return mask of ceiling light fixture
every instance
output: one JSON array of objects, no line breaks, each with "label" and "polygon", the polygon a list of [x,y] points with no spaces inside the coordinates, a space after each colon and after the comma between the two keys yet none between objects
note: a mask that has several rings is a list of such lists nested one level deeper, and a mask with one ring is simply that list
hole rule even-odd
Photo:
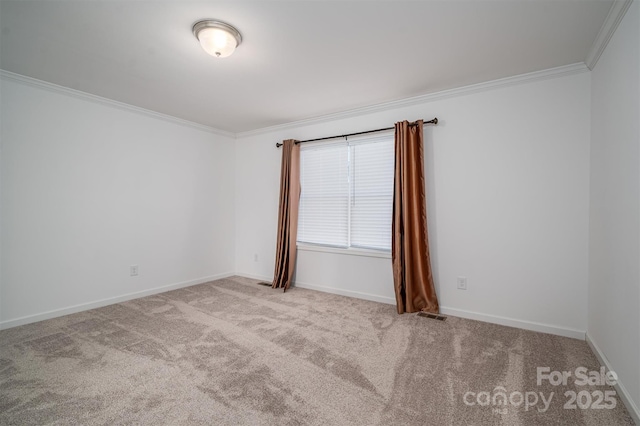
[{"label": "ceiling light fixture", "polygon": [[231,55],[234,51],[242,42],[242,37],[239,31],[229,24],[215,20],[202,20],[194,24],[192,30],[194,35],[199,41],[203,49],[209,54],[214,57],[223,58]]}]

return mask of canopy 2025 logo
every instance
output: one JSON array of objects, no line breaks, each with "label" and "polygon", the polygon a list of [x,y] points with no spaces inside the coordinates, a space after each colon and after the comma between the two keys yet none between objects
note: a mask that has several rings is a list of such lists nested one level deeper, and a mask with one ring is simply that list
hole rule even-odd
[{"label": "canopy 2025 logo", "polygon": [[[600,370],[589,370],[585,367],[578,367],[573,371],[551,371],[549,367],[537,367],[537,385],[540,386],[546,381],[553,386],[567,386],[570,381],[577,386],[616,386],[618,378],[614,371],[606,371],[605,367],[601,367]],[[582,390],[578,392],[571,390],[564,391],[565,400],[564,409],[613,409],[617,406],[616,393],[614,390]]]},{"label": "canopy 2025 logo", "polygon": [[[509,393],[503,386],[497,386],[492,392],[486,391],[477,392],[469,391],[465,392],[462,399],[466,406],[492,406],[494,412],[500,414],[506,414],[508,406],[518,407],[522,406],[526,412],[533,408],[542,413],[548,411],[556,392],[549,392],[547,396],[544,392],[528,390],[523,392],[518,390]],[[582,387],[589,386],[616,386],[618,378],[615,372],[607,370],[603,367],[598,370],[590,370],[585,367],[579,367],[572,371],[551,371],[550,367],[537,367],[537,387],[547,383],[555,387],[573,385]],[[564,392],[564,409],[612,409],[617,406],[616,391],[609,389],[603,390],[597,389],[576,391],[571,389]]]}]

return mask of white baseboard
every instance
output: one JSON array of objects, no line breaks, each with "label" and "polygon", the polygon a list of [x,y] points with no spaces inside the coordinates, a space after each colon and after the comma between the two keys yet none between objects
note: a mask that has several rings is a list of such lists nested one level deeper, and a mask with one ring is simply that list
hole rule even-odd
[{"label": "white baseboard", "polygon": [[271,282],[273,281],[273,277],[272,276],[268,276],[250,273],[240,272],[236,272],[235,275],[243,277],[248,278],[254,279],[267,282]]},{"label": "white baseboard", "polygon": [[[640,424],[640,410],[636,404],[631,398],[622,381],[622,378],[618,377],[617,383],[614,387],[617,393],[625,405],[630,415],[638,426]],[[605,355],[598,346],[592,339],[588,332],[586,334],[586,341],[598,359],[601,365],[607,368],[607,370],[616,371],[609,362]]]},{"label": "white baseboard", "polygon": [[[392,298],[360,292],[312,284],[297,281],[292,284],[293,287],[309,289],[327,293],[336,294],[361,299],[373,301],[382,303],[395,305],[396,301]],[[236,275],[268,282],[272,282],[273,278],[274,277],[242,272],[237,272]]]},{"label": "white baseboard", "polygon": [[71,314],[92,309],[160,293],[199,284],[210,281],[229,277],[236,274],[229,272],[182,282],[126,294],[114,297],[76,305],[68,307],[8,320],[0,322],[0,330],[5,329]]},{"label": "white baseboard", "polygon": [[[440,306],[440,313],[448,315],[518,328],[584,340],[586,332],[578,330],[529,321],[515,319]],[[367,300],[393,305],[397,304],[395,298],[382,296],[325,286],[299,282],[294,282],[293,287],[303,288]],[[273,277],[241,272],[237,272],[236,275],[271,282]]]},{"label": "white baseboard", "polygon": [[382,303],[395,305],[396,303],[395,298],[388,297],[342,289],[324,286],[305,283],[299,282],[295,282],[294,287],[309,289],[328,293],[340,295]]},{"label": "white baseboard", "polygon": [[583,331],[541,323],[531,321],[521,320],[505,317],[480,313],[464,310],[440,306],[440,311],[442,314],[454,316],[507,326],[556,335],[584,340],[585,338],[585,332]]}]

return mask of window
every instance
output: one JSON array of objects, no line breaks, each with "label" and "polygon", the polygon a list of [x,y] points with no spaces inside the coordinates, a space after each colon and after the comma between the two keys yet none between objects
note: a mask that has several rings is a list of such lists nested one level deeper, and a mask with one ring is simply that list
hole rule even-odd
[{"label": "window", "polygon": [[327,142],[314,144],[310,143],[301,146],[301,191],[298,230],[298,242],[312,244],[345,248],[358,248],[391,251],[391,221],[393,196],[394,150],[393,134],[380,136],[369,137],[351,141]]}]

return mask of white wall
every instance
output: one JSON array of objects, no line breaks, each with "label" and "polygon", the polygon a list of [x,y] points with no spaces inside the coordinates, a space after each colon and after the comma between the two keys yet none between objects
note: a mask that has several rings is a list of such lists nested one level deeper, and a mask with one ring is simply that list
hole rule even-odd
[{"label": "white wall", "polygon": [[[369,114],[310,125],[286,128],[255,135],[239,136],[236,149],[236,272],[242,275],[271,279],[273,273],[279,181],[280,152],[273,144],[285,138],[305,139],[389,126],[398,120],[439,117],[438,127],[425,127],[425,144],[429,231],[436,286],[444,312],[583,338],[586,329],[588,237],[590,105],[590,73],[580,73],[562,77],[513,85]],[[393,303],[394,297],[390,259],[301,251],[298,258],[296,284]],[[468,291],[456,290],[456,276],[468,277]]]},{"label": "white wall", "polygon": [[590,239],[589,296],[588,305],[588,337],[613,370],[617,372],[626,391],[635,404],[637,417],[640,403],[640,147],[640,6],[636,0],[631,6],[592,72],[592,109]]},{"label": "white wall", "polygon": [[[188,283],[232,273],[234,269],[234,203],[233,140],[213,133],[132,111],[3,78],[1,82],[1,238],[0,325],[6,327],[121,300],[132,293],[147,294],[166,286]],[[129,266],[138,264],[139,277],[129,277]]]}]

